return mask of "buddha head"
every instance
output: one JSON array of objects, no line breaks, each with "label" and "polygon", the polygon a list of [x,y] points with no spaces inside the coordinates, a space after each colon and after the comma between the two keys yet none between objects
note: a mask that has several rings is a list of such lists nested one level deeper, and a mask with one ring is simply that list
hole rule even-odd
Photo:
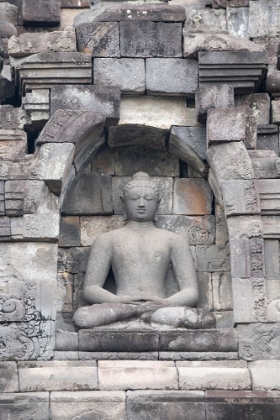
[{"label": "buddha head", "polygon": [[130,220],[138,222],[142,222],[157,221],[157,213],[160,201],[159,188],[151,179],[147,173],[139,172],[132,176],[132,181],[125,185],[121,199],[123,204],[123,210],[124,220]]}]

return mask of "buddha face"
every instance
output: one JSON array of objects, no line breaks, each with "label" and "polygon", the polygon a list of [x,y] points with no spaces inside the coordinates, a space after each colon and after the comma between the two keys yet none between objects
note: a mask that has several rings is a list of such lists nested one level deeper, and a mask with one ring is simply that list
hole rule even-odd
[{"label": "buddha face", "polygon": [[155,190],[151,188],[142,186],[135,186],[125,193],[123,200],[124,209],[126,213],[127,219],[139,222],[146,222],[154,220],[157,212],[160,200],[159,201],[158,196]]}]

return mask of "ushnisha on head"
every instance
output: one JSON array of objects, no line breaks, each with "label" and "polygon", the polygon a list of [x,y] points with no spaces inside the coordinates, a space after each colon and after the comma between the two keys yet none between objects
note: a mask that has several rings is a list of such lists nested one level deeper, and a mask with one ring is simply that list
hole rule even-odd
[{"label": "ushnisha on head", "polygon": [[123,187],[123,195],[121,198],[123,204],[124,220],[130,220],[138,222],[144,222],[157,221],[157,213],[160,201],[159,188],[151,179],[147,173],[139,172],[134,174],[131,181]]}]

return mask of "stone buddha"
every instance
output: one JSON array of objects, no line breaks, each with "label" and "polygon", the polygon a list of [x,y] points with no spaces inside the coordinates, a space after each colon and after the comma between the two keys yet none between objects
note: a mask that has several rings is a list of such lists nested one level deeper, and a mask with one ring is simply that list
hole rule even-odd
[{"label": "stone buddha", "polygon": [[[140,172],[134,175],[132,180],[124,187],[122,199],[124,214],[124,219],[129,221],[125,227],[102,234],[93,243],[89,257],[83,289],[83,299],[92,306],[81,307],[74,313],[74,322],[78,328],[91,328],[103,326],[128,327],[130,325],[138,327],[142,325],[152,328],[162,328],[163,326],[171,328],[207,328],[212,327],[216,324],[212,315],[195,308],[198,300],[198,287],[195,268],[188,242],[183,237],[171,232],[155,227],[154,223],[156,219],[160,200],[159,190],[146,173]],[[171,266],[179,291],[167,297],[165,289],[167,273]],[[104,286],[110,267],[113,271],[116,285],[116,293],[105,290]]]}]

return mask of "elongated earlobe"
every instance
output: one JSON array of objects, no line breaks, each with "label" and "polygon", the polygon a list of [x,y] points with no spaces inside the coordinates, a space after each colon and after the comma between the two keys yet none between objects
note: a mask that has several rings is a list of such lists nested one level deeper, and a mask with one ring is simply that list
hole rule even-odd
[{"label": "elongated earlobe", "polygon": [[120,196],[121,201],[122,203],[123,219],[124,221],[128,220],[126,211],[125,209],[124,200],[123,196]]},{"label": "elongated earlobe", "polygon": [[158,211],[161,199],[159,199],[158,202],[156,213],[155,212],[154,219],[153,219],[156,223],[158,220]]}]

